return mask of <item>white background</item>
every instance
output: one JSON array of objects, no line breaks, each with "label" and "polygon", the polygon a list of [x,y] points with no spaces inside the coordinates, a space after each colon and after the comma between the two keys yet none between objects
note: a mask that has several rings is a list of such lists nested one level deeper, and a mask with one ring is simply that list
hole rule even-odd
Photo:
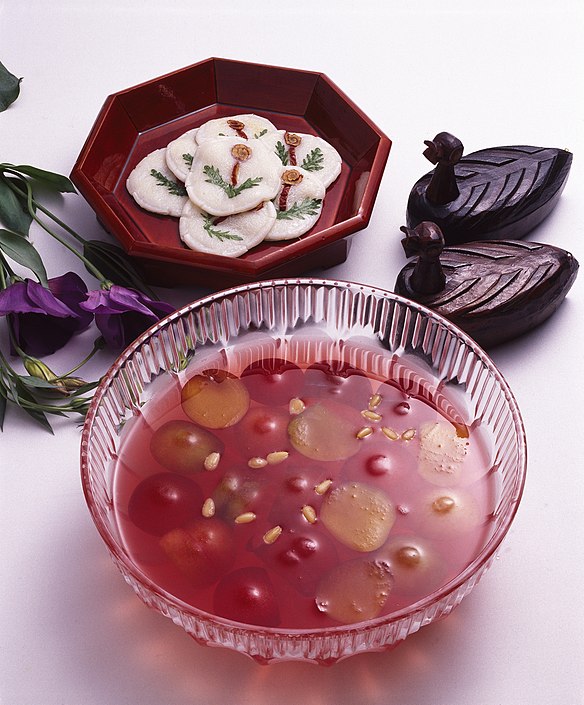
[{"label": "white background", "polygon": [[[13,411],[0,438],[0,700],[3,705],[143,705],[342,703],[397,705],[583,705],[584,675],[582,403],[584,371],[584,276],[582,272],[560,310],[542,327],[490,353],[513,389],[523,413],[529,444],[528,482],[520,511],[490,573],[446,621],[424,628],[391,653],[358,656],[329,668],[293,663],[262,667],[236,653],[198,646],[168,620],[143,606],[112,565],[86,510],[80,486],[78,462],[79,429],[74,421],[57,421],[53,437]],[[334,0],[279,2],[136,0],[69,1],[23,0],[0,3],[0,61],[23,79],[21,98],[0,117],[0,161],[31,164],[68,175],[106,95],[214,55],[324,72],[341,87],[394,141],[370,226],[354,238],[347,262],[317,275],[358,281],[390,289],[405,262],[399,241],[407,196],[414,181],[431,167],[422,156],[423,141],[446,129],[463,139],[467,152],[506,143],[568,148],[575,153],[572,171],[559,205],[529,239],[564,247],[584,262],[584,20],[581,0],[407,1]],[[49,203],[60,216],[87,237],[106,238],[88,205],[76,194]],[[33,228],[33,240],[43,254],[51,277],[72,269],[84,271],[74,259]],[[63,372],[89,349],[94,335],[88,332],[46,362]],[[178,306],[204,292],[192,287],[163,294]],[[112,358],[104,353],[84,371],[89,379],[104,372]]]}]

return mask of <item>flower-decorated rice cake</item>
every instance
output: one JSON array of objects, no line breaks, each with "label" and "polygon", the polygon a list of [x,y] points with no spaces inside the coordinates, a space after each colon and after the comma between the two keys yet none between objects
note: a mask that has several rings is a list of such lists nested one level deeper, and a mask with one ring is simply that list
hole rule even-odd
[{"label": "flower-decorated rice cake", "polygon": [[225,216],[250,210],[267,200],[273,199],[277,194],[280,184],[281,165],[276,155],[272,153],[257,140],[243,142],[240,137],[222,137],[206,140],[197,148],[192,165],[185,183],[188,195],[192,202],[204,211],[214,216]]}]

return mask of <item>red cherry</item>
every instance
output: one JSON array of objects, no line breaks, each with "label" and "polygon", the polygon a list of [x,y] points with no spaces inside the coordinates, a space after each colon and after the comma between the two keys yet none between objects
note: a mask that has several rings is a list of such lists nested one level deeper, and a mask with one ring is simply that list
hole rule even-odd
[{"label": "red cherry", "polygon": [[174,529],[162,537],[160,543],[167,556],[188,579],[193,586],[198,587],[209,585],[215,582],[229,570],[235,560],[235,552],[231,527],[219,519],[215,517],[196,520],[185,528]]},{"label": "red cherry", "polygon": [[379,476],[387,474],[391,472],[393,468],[393,464],[391,458],[382,454],[370,455],[365,462],[365,467],[368,473],[375,476]]},{"label": "red cherry", "polygon": [[411,410],[411,406],[408,402],[402,401],[397,404],[394,409],[395,413],[399,415],[405,415],[409,414]]},{"label": "red cherry", "polygon": [[168,473],[164,472],[149,476],[137,485],[128,502],[128,515],[131,521],[139,528],[147,533],[159,536],[188,522],[195,514],[202,501],[202,494],[197,484],[188,477],[174,473]]},{"label": "red cherry", "polygon": [[287,405],[292,398],[297,397],[302,384],[303,376],[302,370],[292,362],[277,358],[267,358],[255,362],[248,366],[241,374],[241,380],[246,386],[252,399],[261,403],[275,406]]},{"label": "red cherry", "polygon": [[372,392],[371,382],[362,370],[353,367],[347,363],[339,361],[321,361],[313,364],[304,372],[304,388],[301,396],[327,397],[330,395],[335,401],[366,408],[368,400]]},{"label": "red cherry", "polygon": [[260,503],[262,493],[260,477],[247,469],[243,471],[233,471],[225,475],[214,490],[212,497],[215,503],[216,511],[230,521],[244,512],[256,510]]},{"label": "red cherry", "polygon": [[268,453],[286,450],[290,447],[287,430],[290,418],[288,412],[278,408],[272,408],[265,406],[257,406],[250,409],[237,428],[237,441],[242,454],[248,459],[255,456],[265,457]]},{"label": "red cherry", "polygon": [[285,531],[273,544],[260,546],[257,552],[265,564],[288,581],[301,593],[305,595],[313,595],[315,587],[320,578],[336,564],[337,560],[336,550],[331,539],[318,530],[307,528],[300,535],[294,531]]},{"label": "red cherry", "polygon": [[309,488],[309,481],[307,477],[300,475],[292,475],[285,480],[285,485],[286,489],[296,494],[305,493]]},{"label": "red cherry", "polygon": [[320,498],[313,489],[323,478],[323,471],[321,466],[315,466],[313,470],[308,466],[295,466],[288,470],[282,469],[279,473],[280,477],[274,487],[273,498],[268,515],[269,521],[276,525],[282,524],[290,528],[306,527],[306,520],[301,513],[302,507],[307,504],[312,505]]},{"label": "red cherry", "polygon": [[215,589],[214,598],[214,610],[217,615],[234,621],[261,626],[275,627],[280,623],[280,615],[274,589],[267,573],[263,568],[251,566],[233,571],[222,578]]}]

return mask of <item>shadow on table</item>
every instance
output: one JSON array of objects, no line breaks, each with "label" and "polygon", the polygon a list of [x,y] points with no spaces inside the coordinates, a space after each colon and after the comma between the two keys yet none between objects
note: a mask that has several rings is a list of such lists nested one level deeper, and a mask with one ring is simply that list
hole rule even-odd
[{"label": "shadow on table", "polygon": [[[472,617],[472,605],[463,604],[447,619],[424,628],[393,651],[355,656],[330,667],[292,662],[260,666],[246,656],[223,649],[200,646],[169,620],[143,605],[123,579],[110,559],[81,503],[74,513],[78,520],[75,533],[66,525],[61,526],[63,535],[50,537],[44,565],[39,565],[39,574],[46,583],[46,594],[55,596],[50,605],[30,605],[44,615],[46,651],[55,679],[61,678],[64,698],[68,694],[88,704],[110,702],[119,705],[185,705],[221,703],[272,705],[335,703],[377,703],[385,705],[416,703],[422,692],[431,691],[433,684],[452,668],[452,655],[460,646],[455,643]],[[55,583],[55,576],[69,575],[66,584]]]}]

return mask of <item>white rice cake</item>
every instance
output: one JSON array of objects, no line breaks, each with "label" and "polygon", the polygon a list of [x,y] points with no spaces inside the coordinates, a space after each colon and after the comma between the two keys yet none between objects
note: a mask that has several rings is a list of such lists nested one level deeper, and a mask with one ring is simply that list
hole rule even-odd
[{"label": "white rice cake", "polygon": [[342,160],[336,149],[322,138],[309,134],[288,132],[284,130],[280,130],[275,133],[267,134],[263,142],[275,152],[284,167],[291,168],[298,168],[309,172],[320,179],[326,188],[332,184],[340,174],[342,166]]},{"label": "white rice cake", "polygon": [[176,181],[176,177],[169,169],[166,162],[166,148],[161,148],[150,153],[139,162],[129,175],[126,184],[128,190],[138,204],[144,209],[155,213],[179,217],[188,198],[184,185]]},{"label": "white rice cake", "polygon": [[199,128],[193,128],[169,143],[166,148],[166,162],[168,167],[177,178],[184,183],[189,172],[197,145],[195,138]]},{"label": "white rice cake", "polygon": [[217,216],[226,216],[251,210],[264,201],[273,199],[277,194],[280,184],[281,165],[276,155],[265,147],[260,140],[242,141],[240,137],[226,137],[206,140],[198,146],[185,183],[189,198],[204,212]]},{"label": "white rice cake", "polygon": [[322,213],[322,205],[326,190],[322,182],[316,177],[310,173],[294,168],[285,170],[282,175],[281,185],[274,201],[277,211],[274,226],[266,236],[266,241],[278,241],[292,239],[300,236],[312,228]]},{"label": "white rice cake", "polygon": [[262,138],[266,135],[275,131],[278,129],[268,119],[252,114],[240,114],[242,115],[229,116],[220,118],[212,119],[200,126],[196,139],[198,144],[200,144],[209,139],[213,139],[219,137],[237,137],[248,140]]},{"label": "white rice cake", "polygon": [[197,251],[229,257],[239,257],[253,247],[260,243],[273,226],[276,219],[276,210],[274,204],[270,201],[266,201],[254,210],[229,216],[216,224],[217,219],[204,212],[188,200],[179,222],[179,231],[181,239],[189,248]]}]

